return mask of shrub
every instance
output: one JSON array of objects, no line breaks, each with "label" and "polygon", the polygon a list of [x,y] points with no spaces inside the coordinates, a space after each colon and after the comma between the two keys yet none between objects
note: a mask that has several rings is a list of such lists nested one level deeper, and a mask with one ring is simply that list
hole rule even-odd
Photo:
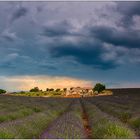
[{"label": "shrub", "polygon": [[54,92],[53,95],[61,95],[61,94],[60,90],[59,92]]},{"label": "shrub", "polygon": [[22,91],[18,93],[22,94],[26,94],[25,93],[24,91]]}]

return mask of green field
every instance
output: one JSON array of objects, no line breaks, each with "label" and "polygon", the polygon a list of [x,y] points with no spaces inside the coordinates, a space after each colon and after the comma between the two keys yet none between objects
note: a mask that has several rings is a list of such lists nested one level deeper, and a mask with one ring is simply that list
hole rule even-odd
[{"label": "green field", "polygon": [[27,92],[22,91],[20,92],[16,92],[11,94],[11,93],[9,94],[16,96],[25,96],[38,97],[58,97],[62,96],[64,92],[62,91],[57,91],[59,92],[55,91],[50,91],[52,92],[48,91],[44,91],[34,92],[27,91]]},{"label": "green field", "polygon": [[140,138],[140,112],[139,108],[140,104],[140,95],[125,95],[119,95],[103,96],[84,98],[61,98],[57,97],[51,98],[36,97],[16,96],[4,95],[0,95],[0,139],[9,138],[55,138],[67,138],[71,139],[73,138],[77,139],[90,138],[96,139],[109,138]]}]

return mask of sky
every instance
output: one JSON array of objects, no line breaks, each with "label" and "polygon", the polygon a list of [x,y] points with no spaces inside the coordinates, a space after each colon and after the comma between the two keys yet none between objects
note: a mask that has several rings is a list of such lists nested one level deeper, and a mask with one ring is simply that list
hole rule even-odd
[{"label": "sky", "polygon": [[104,83],[107,88],[126,87],[140,87],[140,77],[139,79],[140,66],[140,2],[71,2],[20,2],[0,2],[0,88],[3,88],[9,91],[28,90],[33,87],[37,86],[42,89],[51,88],[59,88],[75,86],[90,87],[94,86],[98,82]]}]

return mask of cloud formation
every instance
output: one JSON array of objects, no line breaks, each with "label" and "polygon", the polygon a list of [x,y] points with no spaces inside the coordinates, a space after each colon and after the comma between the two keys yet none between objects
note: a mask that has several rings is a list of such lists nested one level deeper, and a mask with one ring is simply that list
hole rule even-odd
[{"label": "cloud formation", "polygon": [[[16,76],[17,75],[44,75],[70,77],[100,81],[107,79],[114,83],[116,83],[124,78],[130,81],[132,80],[139,81],[138,76],[140,69],[140,13],[139,8],[140,2],[63,2],[21,2],[23,3],[15,2],[0,2],[0,10],[1,8],[0,16],[2,20],[0,20],[0,74],[5,76],[10,75]],[[130,75],[131,72],[135,72]],[[122,76],[123,73],[126,76]]]},{"label": "cloud formation", "polygon": [[47,25],[43,27],[43,31],[41,35],[51,37],[55,37],[64,36],[71,35],[70,30],[71,28],[72,30],[72,26],[67,22],[69,21],[64,20],[66,21],[63,21],[59,23],[52,23],[51,25]]},{"label": "cloud formation", "polygon": [[14,21],[19,19],[20,18],[24,16],[26,16],[26,15],[28,11],[28,9],[22,6],[19,6],[13,13],[11,17],[11,22],[15,22]]},{"label": "cloud formation", "polygon": [[122,15],[122,20],[121,24],[125,27],[130,26],[133,24],[133,17],[137,15],[140,15],[140,10],[139,6],[140,8],[140,3],[136,1],[132,2],[133,1],[129,2],[118,2],[117,5],[117,11],[121,13]]},{"label": "cloud formation", "polygon": [[95,37],[103,42],[109,43],[117,46],[123,46],[131,48],[133,47],[134,48],[140,48],[140,33],[134,30],[125,30],[121,31],[120,29],[120,31],[115,28],[104,26],[94,26],[90,28],[91,34]]},{"label": "cloud formation", "polygon": [[88,65],[94,67],[92,68],[104,69],[104,70],[113,68],[117,66],[114,61],[111,60],[107,61],[103,61],[105,60],[101,58],[101,54],[103,53],[104,49],[101,43],[94,41],[94,42],[90,44],[89,42],[81,42],[81,44],[75,44],[67,43],[58,45],[55,47],[50,47],[50,54],[54,57],[63,57],[72,56],[74,59],[75,60],[82,64]]}]

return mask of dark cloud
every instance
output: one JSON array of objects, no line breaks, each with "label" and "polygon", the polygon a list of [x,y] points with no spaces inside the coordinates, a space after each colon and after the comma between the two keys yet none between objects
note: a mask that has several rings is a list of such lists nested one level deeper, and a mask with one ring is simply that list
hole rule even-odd
[{"label": "dark cloud", "polygon": [[43,27],[43,33],[42,31],[41,35],[51,37],[56,37],[60,36],[73,35],[70,31],[71,28],[72,30],[72,25],[65,20],[66,21],[58,22],[60,23],[55,23],[52,25],[47,25]]},{"label": "dark cloud", "polygon": [[76,45],[68,43],[64,44],[59,44],[55,47],[50,47],[50,54],[54,57],[64,57],[65,60],[65,57],[69,56],[73,57],[76,61],[87,66],[90,66],[94,68],[108,70],[106,69],[111,69],[116,67],[117,66],[116,62],[111,60],[105,61],[101,58],[101,54],[103,53],[103,49],[102,44],[96,42],[92,44],[88,43],[85,42],[85,43],[78,44]]},{"label": "dark cloud", "polygon": [[130,48],[140,48],[140,33],[138,31],[132,30],[128,30],[120,31],[114,28],[107,26],[92,26],[94,27],[90,27],[90,29],[89,29],[92,35],[103,42],[105,42],[115,45],[124,46]]},{"label": "dark cloud", "polygon": [[134,2],[119,2],[119,7],[120,11],[126,15],[129,15],[130,17],[134,15],[140,15],[140,7],[139,9],[140,5],[140,2],[136,1]]},{"label": "dark cloud", "polygon": [[26,15],[28,11],[28,9],[24,7],[19,7],[19,8],[15,10],[13,14],[12,13],[11,22],[12,22],[20,18],[21,18],[21,17]]},{"label": "dark cloud", "polygon": [[135,2],[130,1],[128,2],[117,2],[117,12],[120,12],[121,13],[123,17],[122,18],[122,22],[120,21],[121,24],[126,27],[132,25],[133,21],[133,16],[138,15],[140,15],[140,2],[138,1],[133,1]]}]

